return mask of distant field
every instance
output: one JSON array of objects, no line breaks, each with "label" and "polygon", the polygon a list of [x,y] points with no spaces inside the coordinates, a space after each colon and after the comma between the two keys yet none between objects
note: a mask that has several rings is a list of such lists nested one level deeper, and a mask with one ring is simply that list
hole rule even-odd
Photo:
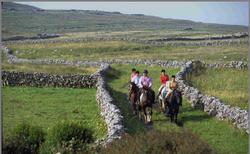
[{"label": "distant field", "polygon": [[[247,153],[248,147],[248,135],[245,133],[234,127],[226,121],[222,121],[210,116],[206,113],[200,110],[193,109],[186,99],[184,99],[183,105],[180,109],[179,120],[183,124],[183,128],[169,122],[169,119],[167,118],[160,112],[157,109],[153,110],[153,129],[169,132],[169,131],[182,131],[183,129],[187,129],[194,133],[201,139],[209,144],[216,153],[221,154],[243,154]],[[126,65],[112,65],[111,68],[107,74],[109,80],[108,85],[111,91],[111,94],[115,101],[115,105],[117,105],[121,111],[124,117],[124,122],[125,126],[130,134],[136,134],[146,130],[145,129],[144,125],[140,122],[136,116],[133,116],[131,109],[128,104],[127,99],[128,88],[126,83],[128,82],[129,77],[131,68],[134,67],[141,71],[146,68],[149,70],[149,76],[153,78],[153,89],[157,92],[159,85],[159,75],[162,67],[153,66],[153,67],[138,65],[140,66]],[[179,69],[177,68],[167,68],[166,70],[169,75],[177,73]]]},{"label": "distant field", "polygon": [[38,8],[33,7],[19,4],[4,2],[2,8],[2,30],[3,38],[5,38],[17,35],[24,35],[26,36],[33,35],[33,36],[39,33],[64,33],[73,32],[116,31],[164,31],[168,30],[179,31],[183,31],[185,28],[192,27],[192,31],[201,32],[206,32],[219,34],[228,33],[247,31],[247,26],[238,26],[232,25],[214,24],[204,23],[187,20],[181,20],[151,16],[140,14],[123,14],[119,12],[89,11],[91,10],[42,10]]},{"label": "distant field", "polygon": [[12,129],[19,124],[23,122],[29,123],[29,124],[42,127],[45,132],[49,129],[53,127],[56,123],[63,120],[74,121],[81,121],[93,129],[95,137],[99,138],[104,136],[107,130],[106,125],[102,118],[97,104],[95,100],[95,89],[86,89],[54,88],[33,88],[11,87],[2,87],[3,117],[3,131],[5,136],[9,134]]},{"label": "distant field", "polygon": [[239,70],[233,69],[217,68],[219,69],[208,69],[203,73],[199,75],[193,75],[188,79],[194,87],[196,87],[204,93],[209,95],[216,96],[227,104],[234,106],[238,106],[246,110],[248,109],[248,101],[249,97],[248,92],[248,69]]},{"label": "distant field", "polygon": [[46,58],[51,59],[57,59],[80,60],[88,60],[111,59],[117,58],[122,59],[151,59],[172,60],[195,59],[199,59],[204,60],[208,62],[226,62],[234,60],[241,60],[246,61],[248,52],[248,44],[243,45],[219,46],[205,46],[201,47],[195,46],[179,46],[175,47],[167,45],[157,46],[153,46],[142,44],[129,42],[117,41],[89,41],[91,42],[73,43],[50,43],[28,44],[30,43],[22,44],[7,44],[8,47],[14,50],[14,55],[21,58],[36,59]]},{"label": "distant field", "polygon": [[98,68],[85,66],[77,66],[61,65],[57,65],[53,64],[49,65],[45,64],[30,64],[26,63],[18,64],[11,64],[4,62],[6,63],[2,63],[2,70],[8,71],[31,72],[49,73],[54,74],[91,74],[95,72]]}]

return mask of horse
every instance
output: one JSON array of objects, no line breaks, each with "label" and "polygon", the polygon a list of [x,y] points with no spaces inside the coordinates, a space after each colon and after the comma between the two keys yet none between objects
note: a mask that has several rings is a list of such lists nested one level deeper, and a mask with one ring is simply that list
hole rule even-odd
[{"label": "horse", "polygon": [[144,122],[147,123],[151,123],[152,121],[152,110],[153,100],[151,92],[150,94],[150,89],[146,88],[147,87],[142,87],[141,92],[138,108],[139,112],[139,118],[141,121],[142,117],[142,113],[144,117]]},{"label": "horse", "polygon": [[168,108],[168,110],[170,117],[172,123],[174,119],[175,123],[177,123],[177,119],[179,111],[179,106],[182,106],[182,94],[181,92],[177,90],[173,90],[169,97],[164,100],[166,101],[164,101]]},{"label": "horse", "polygon": [[136,114],[137,112],[137,104],[136,106],[138,99],[138,95],[139,89],[134,82],[129,82],[129,101],[131,104],[133,112],[133,114]]},{"label": "horse", "polygon": [[161,110],[164,114],[166,112],[167,108],[166,101],[165,100],[165,96],[163,94],[164,91],[162,90],[161,94],[158,96],[158,100],[160,112]]}]

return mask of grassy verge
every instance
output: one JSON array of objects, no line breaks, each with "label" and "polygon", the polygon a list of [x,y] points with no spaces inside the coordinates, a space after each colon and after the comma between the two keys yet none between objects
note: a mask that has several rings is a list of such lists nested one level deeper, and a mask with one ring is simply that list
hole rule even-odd
[{"label": "grassy verge", "polygon": [[[203,140],[207,142],[217,153],[230,153],[234,154],[243,153],[247,153],[248,141],[248,136],[243,132],[234,127],[226,121],[220,121],[213,117],[208,116],[207,114],[202,111],[192,109],[190,105],[185,99],[183,105],[180,112],[179,119],[183,127],[189,129]],[[114,97],[115,103],[121,110],[125,118],[125,125],[127,128],[129,133],[133,134],[145,130],[144,126],[136,117],[132,115],[131,110],[126,99],[126,94],[128,90],[126,85],[124,84],[128,81],[131,68],[135,67],[141,71],[145,68],[149,69],[149,74],[153,79],[153,90],[157,91],[159,84],[159,76],[161,68],[159,67],[133,66],[129,65],[112,65],[112,69],[109,71],[108,76],[109,80],[108,84],[110,88],[112,96]],[[153,129],[169,132],[167,131],[171,130],[178,131],[182,131],[182,128],[170,123],[168,119],[161,113],[154,109],[153,116]],[[169,75],[174,74],[179,70],[177,69],[170,68],[166,70]]]},{"label": "grassy verge", "polygon": [[95,89],[74,89],[66,88],[68,89],[60,88],[33,88],[11,87],[3,87],[2,91],[3,113],[3,131],[6,137],[11,131],[11,129],[24,122],[30,124],[34,126],[38,126],[42,127],[45,132],[54,126],[58,121],[69,120],[82,121],[88,126],[93,129],[95,137],[98,138],[103,137],[106,133],[106,126],[104,121],[102,120],[97,103],[95,101]]},{"label": "grassy verge", "polygon": [[2,63],[2,70],[9,71],[13,71],[30,72],[40,72],[44,73],[61,74],[69,74],[67,73],[74,74],[90,74],[94,73],[97,69],[98,68],[90,67],[76,66],[62,65],[58,65],[54,64],[52,65],[40,64],[27,64],[29,63],[16,64]]},{"label": "grassy verge", "polygon": [[248,106],[248,74],[248,70],[246,69],[241,70],[233,69],[217,68],[215,69],[208,69],[201,74],[197,75],[193,75],[188,78],[190,79],[188,79],[193,86],[196,87],[204,93],[209,95],[216,96],[227,104],[234,106],[238,106],[242,108],[243,109],[247,110]]},{"label": "grassy verge", "polygon": [[248,46],[247,44],[243,45],[221,46],[205,46],[201,47],[195,46],[179,46],[175,47],[167,45],[157,46],[159,47],[129,42],[117,41],[89,41],[91,42],[69,43],[45,43],[31,44],[27,43],[23,44],[7,44],[7,46],[14,50],[14,54],[18,57],[23,58],[33,59],[48,58],[57,59],[80,60],[91,60],[108,59],[112,59],[115,57],[121,59],[155,59],[168,60],[199,59],[204,60],[208,62],[215,62],[219,61],[224,62],[228,62],[234,60],[247,60]]}]

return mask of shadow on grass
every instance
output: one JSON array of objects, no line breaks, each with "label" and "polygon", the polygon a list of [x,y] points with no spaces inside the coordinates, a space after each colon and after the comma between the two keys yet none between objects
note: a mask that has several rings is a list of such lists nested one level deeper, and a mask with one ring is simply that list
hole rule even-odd
[{"label": "shadow on grass", "polygon": [[182,127],[184,126],[186,122],[190,121],[195,122],[199,122],[213,118],[212,117],[212,116],[207,115],[209,114],[199,114],[199,111],[203,113],[203,111],[199,109],[195,109],[190,106],[190,104],[186,104],[184,105],[183,105],[181,110],[179,114],[179,119],[181,120],[178,120],[182,123]]},{"label": "shadow on grass", "polygon": [[132,109],[130,105],[127,100],[127,95],[124,93],[117,91],[116,90],[112,88],[108,85],[107,87],[110,93],[110,94],[114,100],[113,103],[114,104],[119,108],[124,118],[124,124],[127,132],[131,134],[137,133],[141,132],[145,130],[143,123],[139,120],[137,116],[136,116],[132,113]]},{"label": "shadow on grass", "polygon": [[110,80],[119,79],[122,73],[122,72],[111,67],[110,67],[108,71],[105,73],[105,77],[110,81]]},{"label": "shadow on grass", "polygon": [[189,115],[187,116],[183,116],[181,117],[181,121],[184,123],[188,121],[198,122],[208,119],[213,118],[208,115]]}]

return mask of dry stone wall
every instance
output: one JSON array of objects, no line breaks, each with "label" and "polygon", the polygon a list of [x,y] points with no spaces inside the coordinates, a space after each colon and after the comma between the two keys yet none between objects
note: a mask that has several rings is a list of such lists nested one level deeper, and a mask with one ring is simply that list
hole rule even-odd
[{"label": "dry stone wall", "polygon": [[207,37],[208,36],[202,37],[195,37],[197,38],[191,37],[180,37],[182,38],[176,37],[169,37],[151,40],[147,40],[136,38],[129,36],[122,36],[124,37],[118,36],[100,36],[90,37],[78,38],[58,39],[34,39],[22,40],[22,39],[14,41],[6,41],[9,43],[35,43],[66,43],[79,42],[100,41],[123,41],[139,43],[154,46],[160,46],[166,44],[173,46],[224,46],[233,45],[244,44],[248,43],[248,34],[246,33],[242,33],[236,34],[233,34],[221,36]]},{"label": "dry stone wall", "polygon": [[[179,84],[179,88],[182,92],[183,90],[184,95],[189,101],[191,103],[192,107],[202,109],[210,115],[215,116],[220,119],[224,120],[224,119],[228,120],[234,124],[236,126],[241,129],[243,129],[248,133],[249,133],[248,124],[248,111],[240,109],[239,107],[233,107],[229,105],[225,105],[222,101],[215,97],[202,94],[198,89],[188,85],[185,79],[187,75],[205,67],[207,65],[199,61],[189,61],[191,62],[187,62],[185,66],[181,68],[181,71],[177,73],[176,77]],[[236,65],[232,65],[233,69],[238,67],[237,63]],[[229,67],[229,65],[226,66]]]},{"label": "dry stone wall", "polygon": [[112,103],[114,101],[113,100],[109,93],[107,89],[107,86],[105,80],[105,72],[109,69],[109,65],[107,64],[102,64],[100,67],[100,71],[97,72],[96,75],[99,76],[97,82],[97,86],[96,99],[101,109],[101,114],[103,117],[107,125],[108,131],[107,135],[106,137],[102,139],[97,141],[97,144],[100,144],[105,146],[109,143],[113,141],[115,139],[120,139],[124,132],[125,132],[123,124],[123,117],[121,114],[120,110]]},{"label": "dry stone wall", "polygon": [[[4,46],[0,46],[3,50],[3,52],[6,56],[8,62],[11,63],[22,63],[41,64],[57,64],[66,65],[85,66],[90,66],[95,67],[99,66],[104,63],[111,64],[121,64],[140,65],[150,65],[148,66],[157,65],[163,67],[181,67],[185,65],[189,60],[183,60],[179,61],[173,60],[164,60],[136,59],[131,60],[113,59],[106,60],[90,61],[86,60],[80,61],[71,61],[60,59],[25,59],[19,58],[12,54],[12,51],[8,48]],[[228,63],[219,63],[205,64],[206,66],[211,68],[214,67],[224,67],[235,68],[239,69],[248,67],[247,63],[242,61],[232,61]]]},{"label": "dry stone wall", "polygon": [[71,74],[61,75],[53,75],[45,73],[35,73],[37,72],[32,73],[20,72],[16,72],[2,71],[2,85],[5,86],[20,86],[41,87],[58,87],[79,88],[91,88],[95,87],[97,81],[97,77],[88,75]]}]

